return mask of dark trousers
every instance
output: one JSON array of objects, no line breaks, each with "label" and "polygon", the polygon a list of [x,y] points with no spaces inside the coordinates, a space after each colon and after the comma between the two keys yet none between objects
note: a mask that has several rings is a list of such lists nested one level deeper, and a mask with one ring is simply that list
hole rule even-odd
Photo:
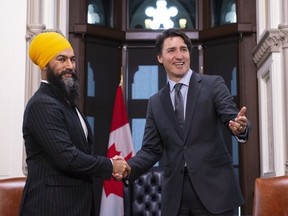
[{"label": "dark trousers", "polygon": [[216,215],[209,212],[204,206],[195,191],[189,176],[188,173],[187,169],[185,167],[184,176],[184,180],[182,196],[181,203],[179,211],[178,216],[233,216],[233,210],[220,214],[216,214]]}]

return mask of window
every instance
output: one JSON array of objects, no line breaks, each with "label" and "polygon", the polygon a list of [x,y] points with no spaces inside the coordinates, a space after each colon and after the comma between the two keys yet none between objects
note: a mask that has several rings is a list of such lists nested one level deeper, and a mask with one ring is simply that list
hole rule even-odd
[{"label": "window", "polygon": [[212,21],[211,19],[212,27],[238,22],[237,21],[236,2],[236,0],[211,0],[211,5]]},{"label": "window", "polygon": [[159,66],[155,55],[155,48],[152,46],[128,46],[126,55],[128,64],[127,66],[128,82],[126,83],[128,91],[127,99],[128,103],[128,114],[132,131],[133,142],[135,151],[137,151],[141,148],[145,124],[146,122],[146,115],[148,99],[167,83],[167,79],[166,74],[162,67]]},{"label": "window", "polygon": [[169,0],[140,0],[142,1],[129,0],[129,25],[128,25],[130,29],[148,29],[152,30],[173,28],[190,29],[196,29],[196,0],[181,0],[177,1]]},{"label": "window", "polygon": [[87,22],[88,24],[92,24],[106,26],[112,27],[111,18],[112,12],[112,4],[111,0],[88,0],[87,13]]}]

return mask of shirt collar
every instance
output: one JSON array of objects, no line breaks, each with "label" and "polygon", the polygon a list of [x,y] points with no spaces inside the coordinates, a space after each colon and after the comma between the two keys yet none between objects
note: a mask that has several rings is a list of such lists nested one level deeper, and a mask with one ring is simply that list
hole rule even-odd
[{"label": "shirt collar", "polygon": [[46,80],[41,80],[41,82],[49,84],[50,83]]},{"label": "shirt collar", "polygon": [[[190,78],[191,78],[193,72],[190,68],[189,70],[179,82],[180,83],[184,84],[185,86],[189,87]],[[170,91],[171,93],[173,89],[175,84],[176,84],[176,82],[168,78],[168,82],[170,87]]]}]

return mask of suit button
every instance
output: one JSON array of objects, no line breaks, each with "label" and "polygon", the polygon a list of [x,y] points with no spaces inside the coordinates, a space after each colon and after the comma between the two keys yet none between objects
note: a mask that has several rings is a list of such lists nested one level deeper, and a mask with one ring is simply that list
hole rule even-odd
[{"label": "suit button", "polygon": [[187,146],[185,144],[183,147],[184,150],[187,150]]}]

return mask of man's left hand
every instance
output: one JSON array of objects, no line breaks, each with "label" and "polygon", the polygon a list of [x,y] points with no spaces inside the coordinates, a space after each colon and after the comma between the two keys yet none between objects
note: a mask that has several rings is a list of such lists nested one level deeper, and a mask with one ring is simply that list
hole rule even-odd
[{"label": "man's left hand", "polygon": [[247,109],[244,105],[244,107],[242,107],[237,116],[234,120],[230,120],[229,123],[229,127],[235,135],[239,135],[245,132],[246,131],[247,123],[247,119],[245,115]]}]

